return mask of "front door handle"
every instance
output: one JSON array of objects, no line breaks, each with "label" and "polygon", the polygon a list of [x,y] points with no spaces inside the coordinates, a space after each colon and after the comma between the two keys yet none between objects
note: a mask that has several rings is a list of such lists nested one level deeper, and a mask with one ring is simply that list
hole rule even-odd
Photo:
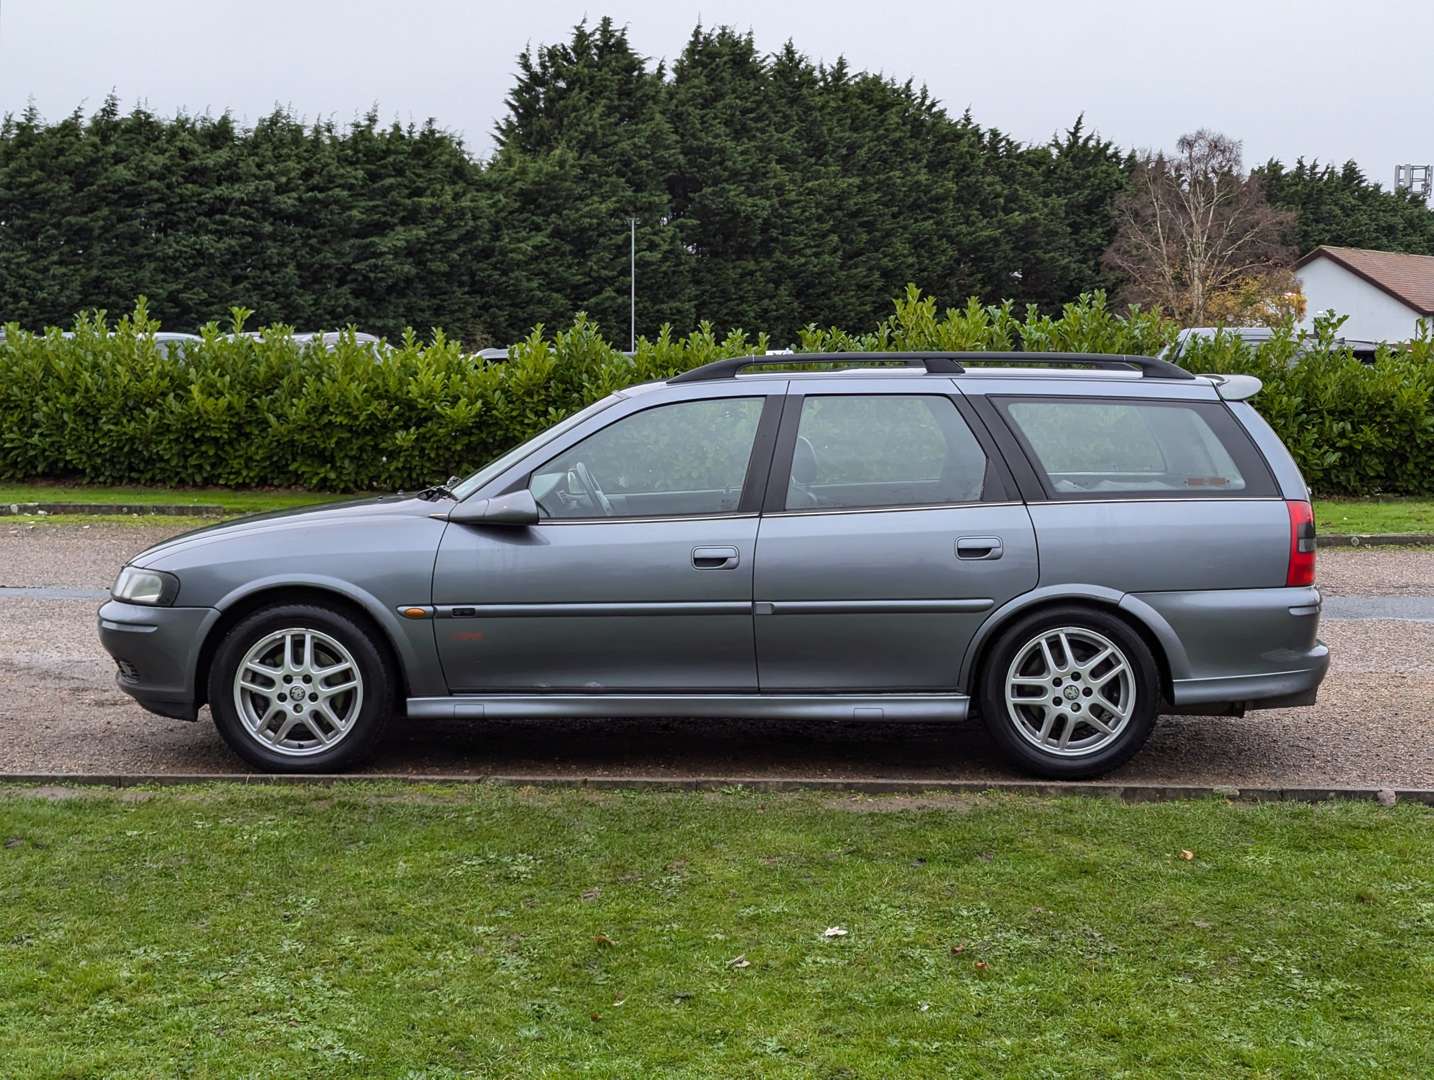
[{"label": "front door handle", "polygon": [[739,550],[735,547],[725,546],[695,547],[691,553],[692,564],[696,569],[715,570],[732,569],[739,565]]},{"label": "front door handle", "polygon": [[998,537],[959,537],[955,543],[955,551],[957,558],[965,560],[992,560],[1001,558],[1004,550],[1002,540]]}]

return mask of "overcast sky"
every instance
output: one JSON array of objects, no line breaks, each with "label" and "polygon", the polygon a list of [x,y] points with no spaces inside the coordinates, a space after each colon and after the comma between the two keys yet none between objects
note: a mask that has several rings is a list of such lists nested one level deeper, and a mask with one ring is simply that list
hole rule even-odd
[{"label": "overcast sky", "polygon": [[1434,162],[1434,98],[1427,68],[1434,39],[1434,5],[1410,0],[1204,0],[1200,3],[1116,3],[1109,0],[904,0],[897,2],[826,0],[612,0],[593,6],[549,0],[410,0],[406,4],[381,0],[0,0],[0,112],[18,112],[32,99],[47,118],[58,119],[78,106],[91,110],[113,89],[127,107],[140,100],[160,114],[225,110],[250,121],[282,103],[307,119],[330,115],[343,122],[377,104],[384,119],[437,119],[481,155],[491,150],[491,132],[523,46],[561,40],[576,21],[608,14],[628,26],[636,49],[653,58],[673,57],[698,21],[750,29],[765,52],[791,38],[808,55],[923,83],[955,114],[969,105],[978,121],[1028,141],[1043,140],[1084,112],[1089,125],[1126,147],[1169,147],[1180,133],[1205,125],[1244,140],[1246,164],[1302,155],[1340,163],[1351,158],[1387,187],[1397,162]]}]

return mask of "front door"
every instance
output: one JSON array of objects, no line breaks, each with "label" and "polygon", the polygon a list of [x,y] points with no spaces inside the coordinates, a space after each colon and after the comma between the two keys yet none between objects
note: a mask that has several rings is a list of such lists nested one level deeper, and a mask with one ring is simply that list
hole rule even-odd
[{"label": "front door", "polygon": [[524,477],[544,518],[527,528],[449,524],[435,566],[434,601],[439,652],[452,693],[537,692],[752,691],[757,685],[752,620],[752,581],[759,506],[781,403],[781,384],[740,393],[737,387],[694,401],[631,400],[599,415],[597,431],[578,430],[565,448],[532,465]]},{"label": "front door", "polygon": [[993,446],[950,382],[917,375],[908,380],[794,380],[782,423],[758,539],[754,599],[760,687],[764,692],[794,690],[955,692],[966,646],[985,618],[1005,601],[1037,585],[1034,527]]}]

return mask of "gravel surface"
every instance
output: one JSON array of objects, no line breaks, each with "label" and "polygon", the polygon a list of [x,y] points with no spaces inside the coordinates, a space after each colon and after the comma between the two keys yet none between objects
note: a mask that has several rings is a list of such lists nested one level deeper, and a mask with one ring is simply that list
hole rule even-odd
[{"label": "gravel surface", "polygon": [[33,586],[38,585],[106,588],[112,584],[118,571],[132,555],[178,532],[174,526],[101,525],[83,526],[53,525],[6,525],[0,518],[0,586]]},{"label": "gravel surface", "polygon": [[[553,722],[400,722],[372,768],[382,772],[611,776],[732,776],[978,780],[1015,778],[978,724],[778,724],[741,721],[613,720]],[[1434,622],[1325,619],[1321,630],[1335,661],[1314,708],[1254,712],[1243,718],[1163,718],[1146,748],[1111,780],[1263,786],[1371,786],[1434,787]],[[147,714],[113,686],[113,666],[94,636],[94,601],[6,598],[0,608],[0,772],[241,772],[242,765],[223,745],[205,714],[193,725]],[[0,538],[0,577],[5,585],[90,585],[107,583],[126,556],[163,536],[164,530],[101,526],[87,530],[45,526]],[[1379,595],[1434,594],[1434,551],[1320,552],[1320,584],[1330,591]],[[62,546],[42,547],[35,532]]]},{"label": "gravel surface", "polygon": [[1330,595],[1434,595],[1434,548],[1424,547],[1402,548],[1319,548],[1316,559],[1318,585],[1323,592]]}]

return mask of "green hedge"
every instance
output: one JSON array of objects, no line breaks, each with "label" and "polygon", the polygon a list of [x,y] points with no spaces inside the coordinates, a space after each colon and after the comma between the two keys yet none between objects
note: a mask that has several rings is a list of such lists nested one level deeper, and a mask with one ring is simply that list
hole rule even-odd
[{"label": "green hedge", "polygon": [[[295,346],[285,327],[269,328],[258,339],[238,336],[246,313],[237,309],[232,327],[207,326],[202,340],[169,357],[160,352],[142,300],[134,313],[112,325],[97,315],[77,319],[72,336],[28,334],[11,325],[0,345],[0,478],[164,485],[295,486],[334,491],[409,488],[454,473],[465,473],[581,406],[619,387],[667,376],[714,359],[768,349],[767,340],[738,331],[719,338],[708,325],[688,337],[642,340],[634,357],[615,351],[585,317],[550,337],[540,325],[502,361],[483,363],[437,333],[425,344],[411,332],[379,354],[348,336],[333,349]],[[1230,337],[1196,345],[1187,363],[1199,371],[1250,371],[1267,382],[1257,403],[1298,457],[1311,483],[1322,494],[1434,494],[1434,362],[1428,337],[1368,368],[1335,346],[1332,322],[1303,344],[1287,332],[1257,352]],[[1173,338],[1176,326],[1153,312],[1109,310],[1102,295],[1082,296],[1056,317],[977,303],[943,312],[913,287],[895,302],[895,313],[867,335],[807,327],[797,347],[803,350],[1004,349],[1155,353]]]},{"label": "green hedge", "polygon": [[376,358],[373,349],[346,336],[331,350],[312,344],[299,348],[284,328],[270,328],[258,339],[234,336],[242,317],[230,328],[206,327],[201,341],[167,357],[156,344],[142,303],[134,315],[108,327],[102,319],[81,318],[68,338],[53,330],[40,337],[9,327],[0,348],[0,478],[61,478],[108,484],[294,486],[333,491],[408,488],[472,469],[587,403],[627,384],[666,377],[696,363],[765,347],[739,333],[719,340],[708,328],[678,341],[663,336],[631,359],[614,351],[586,318],[549,339],[540,326],[502,362],[482,363],[439,334],[423,344],[410,332]]}]

